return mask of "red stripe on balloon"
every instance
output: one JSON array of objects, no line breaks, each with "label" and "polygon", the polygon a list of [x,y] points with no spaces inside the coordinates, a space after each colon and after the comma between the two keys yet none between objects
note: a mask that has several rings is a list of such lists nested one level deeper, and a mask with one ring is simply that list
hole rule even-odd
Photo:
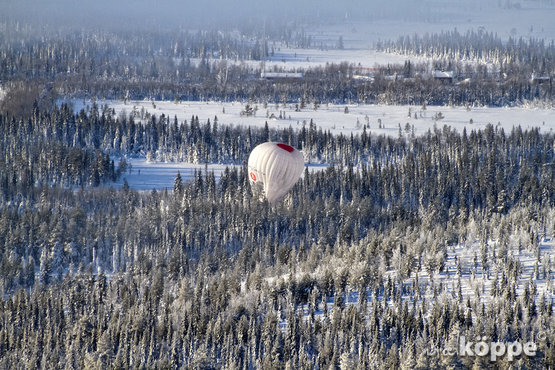
[{"label": "red stripe on balloon", "polygon": [[292,147],[286,144],[282,143],[278,143],[277,146],[289,152],[293,152],[295,149]]}]

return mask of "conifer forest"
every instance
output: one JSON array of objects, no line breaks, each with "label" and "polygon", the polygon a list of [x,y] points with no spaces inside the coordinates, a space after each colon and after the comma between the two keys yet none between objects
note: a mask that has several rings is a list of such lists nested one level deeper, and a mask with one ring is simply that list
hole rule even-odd
[{"label": "conifer forest", "polygon": [[[228,18],[211,14],[217,10],[165,1],[156,6],[127,0],[106,13],[107,1],[86,7],[98,20],[80,21],[73,9],[74,21],[62,17],[67,0],[58,0],[48,7],[35,0],[25,0],[19,5],[6,1],[6,14],[0,14],[0,369],[555,369],[555,90],[555,34],[548,23],[504,32],[503,25],[480,26],[469,18],[448,30],[436,27],[446,15],[454,23],[465,2],[453,0],[441,6],[431,1],[394,0],[389,5],[360,1],[347,4],[308,1],[271,17],[272,5],[231,10],[221,1],[211,1],[229,10]],[[327,105],[340,106],[346,118],[352,106],[399,106],[411,118],[428,107],[487,107],[547,112],[547,120],[508,126],[495,122],[477,128],[470,123],[453,127],[436,115],[425,132],[402,122],[388,134],[376,131],[376,122],[362,122],[352,131],[328,127],[315,120],[295,124],[243,124],[257,106],[278,111],[284,122],[287,109],[312,114]],[[305,165],[302,176],[280,202],[271,203],[257,196],[249,181],[249,153],[264,142],[280,142],[302,151]],[[224,111],[202,117],[119,110],[115,106],[136,101],[159,102],[221,102],[244,107],[236,121],[229,121]],[[135,160],[207,166],[186,177],[176,171],[172,185],[140,191],[130,180]],[[368,23],[386,27],[383,18],[398,24],[418,21],[423,29],[372,39],[371,51],[389,62],[365,64],[347,58]],[[470,1],[474,6],[525,19],[530,8],[555,16],[554,1]],[[217,174],[207,168],[213,163],[226,168]],[[320,54],[332,59],[317,65]],[[52,22],[39,16],[48,9]]]}]

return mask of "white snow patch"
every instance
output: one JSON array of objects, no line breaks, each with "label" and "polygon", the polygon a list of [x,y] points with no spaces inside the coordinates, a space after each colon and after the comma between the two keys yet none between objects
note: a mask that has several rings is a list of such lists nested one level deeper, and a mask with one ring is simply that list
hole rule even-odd
[{"label": "white snow patch", "polygon": [[[143,191],[168,189],[173,191],[174,182],[178,172],[180,173],[183,183],[193,180],[196,171],[204,174],[213,172],[217,183],[227,167],[237,167],[240,165],[226,164],[195,164],[183,162],[149,162],[144,158],[133,158],[127,160],[128,165],[131,165],[131,170],[123,174],[118,181],[106,185],[120,189],[123,185],[126,179],[131,189]],[[324,164],[306,164],[310,172],[325,170],[329,166]]]},{"label": "white snow patch", "polygon": [[161,190],[165,189],[172,190],[178,170],[184,183],[193,179],[195,171],[204,173],[213,171],[216,179],[218,181],[222,173],[228,165],[218,164],[194,164],[182,162],[165,163],[163,162],[148,162],[145,158],[139,159],[131,159],[126,161],[131,165],[131,171],[123,174],[118,181],[108,184],[117,188],[122,188],[125,178],[130,187],[136,190],[150,190],[154,189]]},{"label": "white snow patch", "polygon": [[[413,133],[417,136],[424,134],[435,127],[441,129],[445,124],[460,132],[465,128],[469,131],[483,129],[489,124],[503,128],[507,134],[517,125],[524,129],[538,128],[542,133],[555,131],[555,109],[551,107],[542,108],[531,106],[509,107],[467,107],[428,106],[424,110],[422,106],[398,105],[334,104],[322,104],[315,110],[313,104],[308,104],[302,109],[297,109],[296,104],[268,104],[265,109],[263,104],[250,103],[257,108],[254,116],[241,115],[247,102],[208,102],[186,101],[178,103],[167,101],[134,101],[128,102],[107,100],[98,102],[115,109],[117,115],[134,113],[139,121],[141,112],[158,116],[165,115],[173,120],[176,116],[179,122],[190,121],[192,116],[198,116],[201,123],[218,118],[218,124],[263,127],[266,121],[270,128],[283,129],[291,128],[299,129],[313,121],[317,128],[336,134],[361,134],[366,124],[368,133],[399,136],[399,126],[404,137]],[[74,105],[77,110],[89,106],[91,102],[84,102],[75,99]],[[271,118],[273,114],[277,119]]]}]

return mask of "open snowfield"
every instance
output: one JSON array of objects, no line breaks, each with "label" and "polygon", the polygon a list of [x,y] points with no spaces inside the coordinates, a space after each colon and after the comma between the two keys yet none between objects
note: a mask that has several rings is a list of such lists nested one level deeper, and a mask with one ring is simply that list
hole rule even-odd
[{"label": "open snowfield", "polygon": [[121,188],[126,180],[131,188],[138,190],[151,190],[155,189],[160,190],[166,189],[173,190],[174,181],[179,171],[183,182],[187,182],[193,179],[195,174],[199,172],[206,173],[213,172],[217,181],[225,169],[227,165],[215,164],[209,164],[173,163],[149,162],[145,159],[137,159],[128,159],[127,161],[131,166],[130,170],[126,173],[122,175],[118,181],[110,184],[116,188]]},{"label": "open snowfield", "polygon": [[427,62],[429,59],[425,57],[410,57],[393,53],[380,52],[370,47],[365,47],[342,49],[333,48],[324,50],[315,48],[299,49],[280,46],[275,49],[273,56],[268,57],[263,66],[266,71],[271,71],[275,67],[284,69],[288,71],[293,70],[300,70],[315,67],[323,67],[327,64],[333,63],[338,64],[344,62],[364,68],[373,68],[380,65],[397,64],[403,64],[409,59],[413,62]]},{"label": "open snowfield", "polygon": [[[408,59],[412,62],[426,62],[431,60],[427,57],[407,56],[394,53],[388,53],[375,50],[373,47],[351,48],[338,49],[334,47],[328,48],[297,48],[278,43],[274,47],[274,52],[263,61],[257,60],[245,60],[247,61],[224,59],[227,64],[239,64],[249,66],[253,71],[258,70],[269,72],[274,71],[274,69],[283,70],[290,72],[295,71],[301,71],[312,68],[319,67],[324,67],[328,64],[339,64],[345,62],[363,68],[374,68],[380,65],[387,65],[404,64]],[[206,58],[207,63],[216,63],[222,61],[222,59]],[[190,62],[197,65],[201,62],[201,59],[191,57]],[[174,64],[179,65],[182,59],[177,59]]]},{"label": "open snowfield", "polygon": [[[193,180],[195,173],[201,172],[204,174],[213,172],[217,182],[227,167],[235,167],[239,165],[221,164],[196,164],[181,162],[149,162],[143,158],[127,159],[127,163],[131,165],[129,171],[122,175],[118,181],[107,185],[116,188],[121,188],[126,180],[131,188],[139,191],[162,190],[166,189],[173,190],[174,181],[179,170],[183,183]],[[317,171],[325,169],[327,165],[319,165],[307,165],[309,171]]]},{"label": "open snowfield", "polygon": [[[467,131],[484,129],[488,124],[502,127],[507,134],[516,126],[520,125],[523,130],[537,128],[542,132],[555,132],[555,108],[503,107],[472,107],[468,109],[464,107],[450,107],[428,106],[424,111],[421,106],[363,105],[322,105],[315,111],[311,105],[297,112],[293,103],[286,106],[270,104],[265,108],[261,105],[255,105],[259,108],[254,116],[248,117],[241,115],[246,103],[238,102],[183,102],[177,103],[166,101],[133,101],[126,103],[122,101],[98,101],[102,105],[106,104],[115,110],[117,115],[135,113],[136,119],[140,119],[141,111],[144,107],[144,116],[148,113],[159,117],[163,114],[171,118],[177,117],[179,122],[190,121],[192,116],[198,116],[200,122],[213,121],[216,116],[220,125],[225,124],[259,127],[264,127],[266,121],[271,128],[282,129],[291,127],[298,129],[312,120],[317,127],[335,134],[361,134],[365,124],[368,132],[379,135],[399,136],[399,125],[404,135],[407,122],[410,128],[409,135],[414,125],[414,134],[419,136],[436,127],[441,129],[445,125],[461,132],[466,127]],[[77,110],[83,108],[83,101],[74,101]],[[85,102],[85,108],[91,102]],[[347,107],[348,113],[344,113]],[[440,113],[443,118],[439,119]]]}]

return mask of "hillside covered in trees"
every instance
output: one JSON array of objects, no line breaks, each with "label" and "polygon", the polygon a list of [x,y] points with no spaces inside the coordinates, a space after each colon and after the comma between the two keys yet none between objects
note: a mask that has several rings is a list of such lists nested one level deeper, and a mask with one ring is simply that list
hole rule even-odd
[{"label": "hillside covered in trees", "polygon": [[[52,111],[38,111],[25,119],[1,115],[6,149],[15,140],[24,144],[18,158],[4,158],[0,170],[3,194],[0,219],[2,311],[0,326],[0,350],[3,366],[118,367],[245,367],[399,366],[420,368],[480,363],[484,357],[426,356],[431,345],[445,346],[456,332],[510,342],[550,333],[538,346],[537,356],[518,358],[519,366],[541,367],[554,361],[552,260],[540,246],[553,235],[555,188],[553,168],[554,135],[517,129],[508,134],[491,126],[484,131],[458,133],[445,128],[421,137],[396,139],[365,134],[348,137],[330,136],[312,127],[286,131],[221,126],[195,120],[179,125],[163,117],[144,124],[114,116],[108,108],[75,113],[66,105]],[[319,159],[337,164],[321,172],[307,173],[283,202],[274,208],[253,198],[244,167],[225,170],[217,183],[212,174],[198,174],[191,184],[176,179],[174,191],[137,192],[127,187],[120,189],[85,187],[75,190],[65,188],[76,181],[91,185],[90,174],[98,164],[82,160],[91,153],[110,154],[157,150],[193,158],[245,163],[248,148],[269,139],[286,141]],[[443,273],[449,249],[468,240],[486,246],[476,273],[495,293],[494,299],[465,293],[461,300],[449,300],[454,288],[423,276]],[[522,249],[536,255],[537,274],[522,280],[523,266],[514,256]],[[79,156],[46,155],[49,147],[83,154]],[[35,151],[44,162],[26,158]],[[67,174],[54,183],[51,174]],[[49,142],[38,150],[33,143]],[[527,295],[516,294],[526,286]]]}]

